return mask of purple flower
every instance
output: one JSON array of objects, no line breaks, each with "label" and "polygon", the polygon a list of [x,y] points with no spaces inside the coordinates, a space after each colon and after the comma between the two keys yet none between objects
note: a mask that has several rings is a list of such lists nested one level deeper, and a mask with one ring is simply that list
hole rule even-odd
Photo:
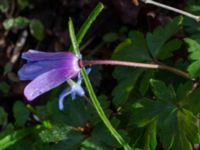
[{"label": "purple flower", "polygon": [[69,52],[60,52],[54,53],[46,52],[42,52],[34,50],[29,50],[29,51],[22,54],[22,58],[27,60],[27,64],[23,65],[21,69],[17,72],[21,80],[33,80],[25,87],[24,92],[24,94],[27,99],[27,100],[31,101],[42,94],[58,86],[67,80],[77,76],[80,71],[79,62],[78,64],[79,58],[74,55],[73,53]]}]

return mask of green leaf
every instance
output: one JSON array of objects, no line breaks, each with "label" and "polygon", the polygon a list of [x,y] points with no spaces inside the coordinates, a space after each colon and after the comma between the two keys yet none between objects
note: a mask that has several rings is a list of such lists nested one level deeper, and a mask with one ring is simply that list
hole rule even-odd
[{"label": "green leaf", "polygon": [[[81,27],[77,35],[77,41],[79,45],[80,45],[84,37],[91,26],[95,20],[104,8],[104,7],[103,3],[99,2],[96,7],[95,7],[87,18],[86,20]],[[72,50],[72,44],[69,49],[70,50]]]},{"label": "green leaf", "polygon": [[29,24],[30,31],[34,38],[35,38],[39,41],[42,41],[44,38],[44,27],[41,21],[37,20],[38,19],[34,19],[30,21],[30,26]]},{"label": "green leaf", "polygon": [[[113,53],[112,58],[115,59],[119,60],[134,61],[147,62],[152,60],[149,54],[148,50],[144,36],[141,32],[135,31],[131,31],[129,34],[129,38],[130,40],[126,41],[128,40],[124,41],[128,43],[122,45],[126,45],[122,47],[122,46],[119,47],[119,45]],[[121,44],[121,43],[119,44],[120,46]]]},{"label": "green leaf", "polygon": [[14,18],[10,18],[3,21],[3,26],[5,30],[9,31],[14,25]]},{"label": "green leaf", "polygon": [[53,126],[52,128],[48,129],[42,130],[39,134],[40,137],[43,142],[48,142],[46,143],[54,142],[54,143],[64,140],[66,140],[68,137],[69,132],[73,129],[72,128],[68,126]]},{"label": "green leaf", "polygon": [[167,42],[161,47],[160,52],[157,57],[158,58],[162,60],[166,59],[173,56],[173,53],[172,52],[178,49],[179,49],[182,44],[182,41],[178,39],[173,39]]},{"label": "green leaf", "polygon": [[103,37],[103,41],[109,43],[110,43],[114,42],[118,40],[118,34],[113,32],[109,32],[111,33],[106,33]]},{"label": "green leaf", "polygon": [[183,107],[190,109],[189,110],[195,114],[196,114],[200,113],[200,99],[199,101],[200,95],[200,88],[198,88],[193,91],[188,94],[190,95],[187,95],[188,97],[186,101],[185,100],[185,105],[187,105]]},{"label": "green leaf", "polygon": [[7,114],[4,109],[4,108],[0,106],[0,124],[1,126],[5,126],[7,123]]},{"label": "green leaf", "polygon": [[10,1],[8,0],[1,0],[0,7],[0,11],[3,13],[7,12],[10,6]]},{"label": "green leaf", "polygon": [[29,21],[27,18],[21,16],[17,16],[19,17],[15,18],[15,26],[19,29],[24,29],[27,25],[28,27]]},{"label": "green leaf", "polygon": [[139,90],[142,95],[145,95],[147,91],[149,88],[150,82],[149,82],[152,77],[154,76],[155,72],[155,70],[146,70],[142,77],[142,80],[140,81]]},{"label": "green leaf", "polygon": [[[143,72],[143,69],[136,69],[124,67],[116,67],[115,71],[113,73],[114,78],[118,80],[118,84],[117,85],[112,92],[113,98],[113,103],[118,107],[124,104],[125,104],[128,99],[129,96],[134,88],[139,77]],[[127,73],[124,73],[125,72]]]},{"label": "green leaf", "polygon": [[[131,124],[135,124],[139,127],[148,127],[154,121],[156,121],[157,130],[159,131],[158,135],[162,144],[163,148],[167,150],[173,149],[174,150],[179,149],[188,150],[192,149],[192,144],[200,142],[200,131],[196,123],[198,118],[192,113],[192,108],[194,108],[196,112],[199,111],[199,103],[197,97],[199,97],[199,88],[195,91],[191,92],[191,86],[190,81],[178,87],[177,94],[172,90],[170,94],[170,88],[166,86],[163,82],[156,80],[152,80],[151,83],[156,99],[152,100],[146,99],[138,100],[138,102],[133,105],[132,110]],[[187,110],[188,106],[191,106],[191,111]],[[172,104],[171,99],[175,99]],[[194,106],[196,102],[196,109]]]},{"label": "green leaf", "polygon": [[9,92],[10,88],[10,86],[5,82],[0,82],[0,91],[6,94]]},{"label": "green leaf", "polygon": [[200,56],[199,58],[200,54],[200,44],[194,40],[187,38],[185,39],[184,39],[186,43],[187,43],[189,47],[188,50],[190,53],[189,57],[192,61],[192,62],[187,69],[189,73],[190,76],[192,77],[196,77],[200,76]]},{"label": "green leaf", "polygon": [[20,140],[24,138],[32,133],[37,129],[35,128],[26,128],[24,129],[16,131],[13,131],[6,135],[2,138],[0,140],[0,145],[1,145],[0,149],[2,150],[7,148],[13,145]]},{"label": "green leaf", "polygon": [[163,100],[166,102],[170,102],[169,103],[174,101],[176,97],[175,91],[174,91],[172,87],[167,87],[164,82],[157,80],[151,79],[150,81],[152,88],[153,91],[155,96],[158,98],[156,99]]},{"label": "green leaf", "polygon": [[132,115],[131,119],[132,124],[136,124],[139,127],[143,127],[147,125],[157,119],[161,112],[166,111],[171,107],[169,104],[169,106],[165,103],[157,101],[155,101],[145,98],[142,99],[140,99],[137,103],[133,104]]},{"label": "green leaf", "polygon": [[16,101],[13,107],[13,111],[15,119],[17,125],[22,126],[25,124],[28,119],[30,113],[28,109],[26,108],[25,104],[20,101]]},{"label": "green leaf", "polygon": [[173,21],[167,24],[166,26],[162,27],[158,27],[152,32],[154,33],[147,33],[146,40],[147,40],[147,44],[152,56],[155,58],[158,58],[159,53],[161,53],[161,49],[165,43],[166,42],[169,40],[172,35],[173,35],[179,30],[183,20],[183,17],[176,17]]},{"label": "green leaf", "polygon": [[17,0],[17,2],[21,10],[27,7],[29,3],[29,0]]},{"label": "green leaf", "polygon": [[148,150],[155,150],[157,145],[157,130],[156,132],[157,128],[156,123],[155,121],[151,123],[148,127],[145,133],[144,138],[144,145],[143,149]]}]

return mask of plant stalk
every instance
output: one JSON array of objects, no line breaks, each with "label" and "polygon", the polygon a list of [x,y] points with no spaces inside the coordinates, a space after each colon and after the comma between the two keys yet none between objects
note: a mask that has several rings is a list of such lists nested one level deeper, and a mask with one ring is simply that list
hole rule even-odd
[{"label": "plant stalk", "polygon": [[187,73],[178,69],[162,64],[158,64],[152,63],[153,64],[147,63],[130,62],[126,61],[112,60],[80,60],[79,65],[80,63],[80,67],[82,67],[90,65],[112,65],[123,66],[134,67],[141,68],[156,69],[160,69],[168,71],[180,76],[181,76],[187,79],[191,79]]}]

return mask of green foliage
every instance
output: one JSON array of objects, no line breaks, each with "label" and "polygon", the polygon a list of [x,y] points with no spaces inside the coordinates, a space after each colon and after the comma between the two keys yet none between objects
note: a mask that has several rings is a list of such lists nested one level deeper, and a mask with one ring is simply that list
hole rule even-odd
[{"label": "green foliage", "polygon": [[200,76],[200,64],[199,66],[200,62],[200,44],[196,41],[192,39],[188,38],[186,38],[185,41],[188,45],[189,46],[188,50],[190,54],[189,57],[192,61],[192,62],[188,68],[189,69],[187,69],[191,77],[196,77]]},{"label": "green foliage", "polygon": [[44,30],[44,26],[40,20],[36,19],[29,20],[28,18],[20,16],[19,16],[15,18],[9,18],[5,20],[4,19],[3,25],[4,29],[8,31],[14,28],[17,29],[27,29],[25,28],[29,26],[30,32],[34,38],[38,40],[38,41],[42,41],[43,40],[45,35]]},{"label": "green foliage", "polygon": [[[162,46],[166,47],[165,46],[164,43],[168,44],[169,48],[168,51],[169,55],[171,50],[169,44],[170,43],[166,43],[169,39],[172,36],[179,30],[182,23],[183,18],[182,17],[178,17],[173,20],[173,21],[169,23],[164,27],[158,27],[152,32],[154,33],[147,33],[146,40],[147,38],[147,44],[151,54],[153,58],[158,58],[159,53],[161,53]],[[166,51],[165,52],[167,55]]]},{"label": "green foliage", "polygon": [[10,0],[1,0],[0,7],[0,11],[3,13],[7,12],[9,8],[10,2]]},{"label": "green foliage", "polygon": [[7,30],[10,30],[14,25],[14,19],[12,18],[8,18],[10,19],[6,19],[3,23],[3,27]]},{"label": "green foliage", "polygon": [[1,145],[0,149],[2,150],[7,148],[14,144],[25,137],[29,135],[35,131],[35,128],[24,128],[26,129],[22,129],[17,131],[10,130],[4,137],[0,139],[0,147]]},{"label": "green foliage", "polygon": [[[118,45],[113,53],[112,58],[117,59],[129,61],[149,62],[150,63],[156,59],[163,60],[170,58],[172,56],[172,52],[180,48],[182,42],[177,39],[169,39],[181,28],[182,17],[178,17],[174,19],[174,20],[163,27],[158,27],[151,33],[147,33],[146,39],[142,32],[134,31],[130,31],[128,38]],[[140,89],[141,94],[145,94],[148,89],[148,80],[154,76],[154,72],[146,71],[142,69],[137,69],[121,67],[116,67],[116,68],[113,74],[114,78],[118,80],[118,84],[113,91],[112,94],[114,97],[113,101],[116,106],[122,105],[128,100],[129,96],[134,89],[139,77],[143,75],[144,79],[140,82]],[[162,33],[162,36],[159,35]]]},{"label": "green foliage", "polygon": [[45,33],[44,32],[44,27],[41,21],[37,20],[38,19],[34,19],[30,21],[30,25],[29,26],[31,34],[39,41],[42,41],[44,38]]},{"label": "green foliage", "polygon": [[43,142],[48,142],[46,143],[54,142],[58,142],[64,140],[66,140],[68,137],[67,136],[71,130],[71,127],[67,126],[57,126],[53,127],[49,129],[42,130],[39,134],[40,137]]},{"label": "green foliage", "polygon": [[3,108],[4,107],[0,107],[0,125],[5,126],[7,123],[7,114]]},{"label": "green foliage", "polygon": [[7,94],[9,92],[10,88],[10,86],[5,82],[0,82],[0,92],[4,92],[2,93]]},{"label": "green foliage", "polygon": [[[200,129],[197,124],[200,107],[200,91],[198,78],[200,74],[200,54],[199,33],[200,29],[199,23],[192,21],[189,19],[184,19],[184,26],[192,38],[186,38],[185,41],[188,45],[189,57],[182,59],[176,58],[175,51],[180,49],[183,43],[181,38],[178,39],[173,36],[182,28],[182,17],[176,17],[167,24],[156,28],[151,32],[144,33],[142,28],[132,31],[126,27],[122,27],[116,31],[112,31],[104,35],[102,42],[111,46],[119,42],[112,55],[112,59],[148,63],[160,63],[169,64],[183,70],[187,68],[190,75],[195,80],[191,81],[185,81],[164,71],[143,69],[139,68],[117,67],[114,70],[112,75],[116,80],[116,85],[109,96],[96,96],[84,68],[81,72],[83,76],[87,90],[91,100],[92,104],[88,103],[84,98],[77,98],[74,102],[69,98],[65,98],[64,111],[58,111],[58,105],[57,96],[60,89],[58,88],[45,97],[33,105],[27,105],[20,101],[15,101],[12,114],[6,112],[12,106],[5,106],[6,110],[0,106],[0,125],[1,129],[0,136],[0,149],[13,149],[11,150],[25,149],[36,150],[34,149],[52,150],[56,149],[60,150],[64,149],[71,150],[101,150],[120,149],[131,150],[133,146],[135,150],[155,150],[161,147],[165,150],[192,150],[194,144],[200,144]],[[30,30],[31,35],[40,42],[44,39],[45,33],[44,25],[39,20],[21,16],[12,16],[4,20],[3,25],[6,32],[13,31]],[[102,3],[99,3],[92,12],[82,26],[76,36],[71,19],[69,23],[69,30],[72,41],[72,45],[69,49],[75,49],[76,54],[79,55],[79,46],[87,32],[97,17],[104,7]],[[0,82],[0,98],[4,100],[5,97],[11,98],[9,92],[13,90],[6,82]],[[192,12],[200,12],[198,2],[194,0],[189,0],[190,6],[185,8]],[[29,0],[16,0],[20,11],[25,12],[29,4]],[[10,1],[3,0],[0,6],[0,11],[6,14],[10,7]],[[6,65],[6,70],[10,70],[10,66]]]},{"label": "green foliage", "polygon": [[24,103],[20,101],[16,101],[13,107],[13,111],[16,123],[16,125],[21,126],[23,126],[26,122],[28,119],[30,113],[28,109],[26,107]]},{"label": "green foliage", "polygon": [[19,4],[20,9],[23,9],[27,7],[29,3],[29,0],[17,0],[18,6]]},{"label": "green foliage", "polygon": [[[200,23],[190,18],[186,17],[185,19],[184,17],[184,24],[185,30],[189,33],[191,33],[187,36],[189,37],[199,42],[200,42]],[[200,13],[200,2],[197,0],[191,0],[187,1],[186,11],[190,12],[197,15]]]},{"label": "green foliage", "polygon": [[[160,140],[163,145],[164,149],[174,149],[172,150],[181,149],[192,149],[192,144],[200,142],[200,131],[196,123],[198,118],[187,108],[188,105],[194,108],[194,107],[199,108],[199,102],[196,101],[197,98],[195,93],[198,91],[191,91],[190,83],[185,85],[178,88],[177,93],[173,90],[172,86],[167,86],[161,81],[155,80],[151,80],[151,84],[153,92],[155,96],[155,100],[147,99],[146,98],[138,101],[139,104],[133,104],[133,111],[132,123],[139,127],[143,127],[147,126],[150,127],[153,122],[156,122],[156,127],[161,132],[153,134],[158,134]],[[183,86],[186,89],[190,89],[189,91],[187,90],[181,92],[183,93],[178,93]],[[195,107],[193,104],[194,98],[197,103]],[[182,99],[176,99],[180,97]]]}]

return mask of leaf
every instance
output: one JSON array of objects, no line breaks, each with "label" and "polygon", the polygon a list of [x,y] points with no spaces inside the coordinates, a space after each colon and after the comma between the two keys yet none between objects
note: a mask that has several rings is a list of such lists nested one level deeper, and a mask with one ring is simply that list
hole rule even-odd
[{"label": "leaf", "polygon": [[10,18],[3,21],[3,26],[5,30],[9,31],[14,25],[14,18]]},{"label": "leaf", "polygon": [[188,97],[185,102],[186,103],[184,107],[188,109],[195,114],[196,114],[200,113],[200,99],[199,101],[200,93],[200,88],[199,88],[195,89],[195,90],[191,92],[187,95]]},{"label": "leaf", "polygon": [[[129,34],[129,38],[119,44],[113,53],[112,57],[113,59],[129,61],[138,61],[142,62],[151,61],[151,57],[149,55],[144,36],[141,32],[133,31],[132,30]],[[137,81],[144,71],[144,69],[139,69],[124,67],[116,67],[113,73],[113,77],[119,82],[112,92],[112,94],[114,97],[113,101],[116,106],[118,107],[124,104],[125,104],[128,99],[129,96],[133,90]]]},{"label": "leaf", "polygon": [[[116,68],[113,74],[114,78],[118,80],[118,84],[117,85],[112,92],[113,98],[113,103],[118,107],[124,104],[125,104],[128,99],[129,96],[134,88],[139,77],[142,74],[143,70],[144,69],[137,69],[122,67],[116,67]],[[126,74],[123,73],[126,72]]]},{"label": "leaf", "polygon": [[24,138],[34,132],[35,132],[36,128],[32,127],[34,128],[27,128],[15,131],[13,131],[9,133],[2,138],[0,140],[0,145],[1,145],[0,149],[2,150],[7,148],[13,145],[20,140]]},{"label": "leaf", "polygon": [[43,142],[47,142],[48,143],[53,142],[55,143],[60,141],[65,140],[68,138],[68,135],[72,128],[68,126],[64,125],[66,126],[53,126],[52,128],[48,129],[42,130],[39,134],[40,137]]},{"label": "leaf", "polygon": [[146,131],[144,136],[145,140],[144,141],[144,145],[143,149],[148,150],[155,150],[157,145],[157,139],[156,134],[157,136],[156,132],[157,134],[156,130],[157,130],[156,122],[155,121],[151,123],[148,127]]},{"label": "leaf", "polygon": [[139,127],[143,127],[151,123],[155,120],[156,120],[160,113],[164,111],[164,110],[169,108],[165,108],[166,104],[162,102],[156,101],[151,100],[146,98],[141,98],[137,103],[133,104],[132,109],[132,111],[131,124],[135,124]]},{"label": "leaf", "polygon": [[35,38],[39,41],[42,41],[44,38],[44,26],[41,21],[37,20],[38,19],[34,19],[30,21],[30,26],[29,24],[30,31],[34,38]]},{"label": "leaf", "polygon": [[10,1],[8,0],[1,0],[0,7],[0,11],[3,13],[7,12],[10,6]]},{"label": "leaf", "polygon": [[29,2],[29,0],[17,0],[17,2],[21,10],[22,10],[28,6]]},{"label": "leaf", "polygon": [[179,49],[182,44],[182,41],[178,39],[173,39],[167,42],[161,47],[160,52],[157,57],[158,58],[162,60],[166,59],[173,56],[173,53],[172,52],[178,49]]},{"label": "leaf", "polygon": [[155,72],[154,70],[146,70],[142,77],[142,80],[140,81],[139,90],[142,95],[145,95],[149,88],[150,82],[149,82],[152,77],[154,76]]},{"label": "leaf", "polygon": [[[166,86],[163,82],[156,80],[152,80],[151,83],[152,89],[156,97],[156,100],[151,100],[143,98],[143,99],[138,101],[137,103],[133,105],[132,110],[131,124],[135,124],[139,127],[148,127],[153,121],[157,121],[157,128],[159,132],[159,137],[164,149],[168,150],[172,149],[173,150],[179,149],[192,150],[192,144],[200,142],[200,131],[196,123],[197,119],[191,111],[186,109],[187,108],[186,101],[189,106],[193,103],[197,103],[196,112],[199,107],[199,102],[196,101],[199,96],[199,88],[197,91],[191,92],[191,86],[190,81],[184,84],[179,86],[176,94],[173,90],[170,93],[170,88]],[[171,99],[175,99],[172,104]],[[181,87],[182,89],[184,91],[181,91]]]},{"label": "leaf", "polygon": [[7,123],[7,114],[4,109],[4,108],[0,106],[0,124],[1,126],[5,126]]},{"label": "leaf", "polygon": [[27,18],[21,16],[17,16],[19,17],[15,18],[15,26],[19,29],[24,29],[27,25],[28,27],[29,21]]},{"label": "leaf", "polygon": [[20,101],[16,101],[13,107],[13,111],[15,119],[17,125],[22,126],[25,124],[28,119],[30,113],[28,109],[26,108],[25,104]]},{"label": "leaf", "polygon": [[0,82],[0,91],[4,93],[5,94],[7,94],[9,92],[10,88],[10,86],[5,82]]},{"label": "leaf", "polygon": [[161,51],[161,49],[165,42],[167,42],[172,35],[173,35],[179,30],[182,23],[183,18],[181,17],[176,17],[173,21],[167,24],[166,26],[162,27],[158,27],[152,32],[154,33],[147,33],[146,40],[147,40],[147,44],[152,56],[155,58],[158,58],[158,56]]},{"label": "leaf", "polygon": [[[121,60],[132,61],[147,62],[152,60],[149,54],[148,50],[144,36],[141,32],[135,31],[130,31],[129,35],[129,39],[131,40],[126,40],[122,43],[126,42],[128,44],[122,44],[126,46],[122,46],[119,49],[119,46],[117,47],[113,53],[112,58],[113,59]],[[119,45],[121,45],[120,43]]]},{"label": "leaf", "polygon": [[200,44],[194,40],[187,38],[184,39],[186,43],[187,43],[189,47],[188,50],[190,53],[189,57],[192,61],[192,62],[187,69],[189,73],[190,76],[192,77],[196,77],[200,76],[200,56],[199,58],[200,54]]},{"label": "leaf", "polygon": [[103,41],[109,43],[110,43],[114,42],[118,40],[118,34],[113,32],[109,32],[111,33],[106,33],[103,37]]},{"label": "leaf", "polygon": [[157,99],[161,100],[165,100],[164,101],[169,103],[174,101],[176,97],[175,91],[174,91],[172,87],[167,87],[164,82],[157,80],[151,79],[150,81],[152,89],[154,93],[154,94],[157,98]]}]

